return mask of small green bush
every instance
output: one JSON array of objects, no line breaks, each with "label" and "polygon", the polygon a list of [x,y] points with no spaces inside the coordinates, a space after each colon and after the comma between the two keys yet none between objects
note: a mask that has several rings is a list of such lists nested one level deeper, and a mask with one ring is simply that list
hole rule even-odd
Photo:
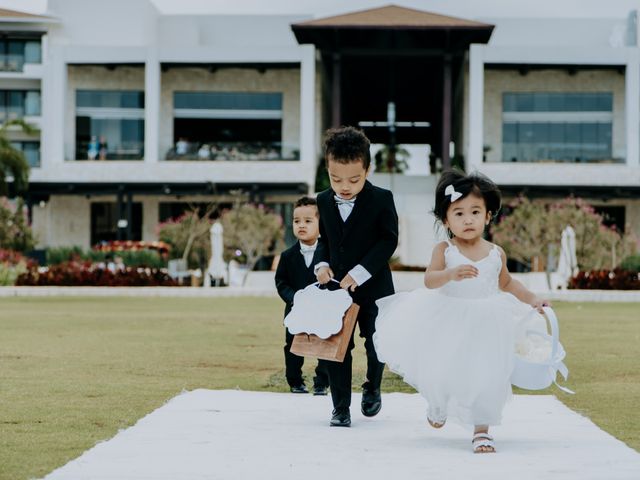
[{"label": "small green bush", "polygon": [[631,255],[625,258],[621,263],[620,267],[625,270],[640,272],[640,254],[634,254],[636,255]]},{"label": "small green bush", "polygon": [[124,264],[129,267],[162,268],[166,267],[166,260],[155,250],[142,250],[113,252],[94,250],[83,251],[79,246],[72,247],[61,247],[49,248],[47,251],[47,265],[57,265],[74,260],[89,261],[93,263],[97,263],[106,262],[107,254],[113,258],[119,255],[123,260]]}]

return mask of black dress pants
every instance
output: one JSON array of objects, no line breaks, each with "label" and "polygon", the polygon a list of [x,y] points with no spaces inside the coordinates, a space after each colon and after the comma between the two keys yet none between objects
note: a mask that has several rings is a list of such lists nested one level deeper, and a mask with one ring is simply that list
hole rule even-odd
[{"label": "black dress pants", "polygon": [[[376,389],[380,388],[384,368],[384,364],[379,361],[374,346],[372,338],[375,328],[375,320],[377,316],[378,309],[375,303],[367,305],[361,305],[358,313],[357,322],[359,328],[360,336],[366,339],[364,343],[367,357],[367,380],[371,388]],[[349,409],[351,402],[352,364],[352,350],[355,345],[352,337],[343,362],[327,362],[329,377],[329,382],[334,409],[339,410],[345,410]]]},{"label": "black dress pants", "polygon": [[[285,364],[285,374],[287,382],[290,387],[296,387],[304,384],[302,373],[302,369],[304,362],[304,357],[299,356],[292,353],[290,351],[294,336],[285,327],[285,344],[284,348]],[[327,361],[323,360],[319,360],[315,370],[315,376],[313,380],[313,386],[323,388],[329,386],[329,381],[327,367]]]}]

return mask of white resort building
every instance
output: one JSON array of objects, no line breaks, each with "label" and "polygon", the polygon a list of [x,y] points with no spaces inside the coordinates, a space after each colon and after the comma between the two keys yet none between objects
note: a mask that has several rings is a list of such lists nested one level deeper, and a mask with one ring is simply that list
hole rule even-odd
[{"label": "white resort building", "polygon": [[290,219],[291,203],[301,195],[314,192],[324,129],[343,124],[360,125],[375,145],[373,153],[388,144],[403,146],[409,164],[404,174],[375,174],[373,182],[394,190],[401,219],[400,259],[405,264],[424,265],[434,229],[430,211],[437,168],[454,164],[486,173],[499,184],[508,198],[524,191],[530,197],[563,198],[571,194],[587,199],[612,222],[640,233],[640,53],[637,9],[611,18],[485,18],[481,2],[472,2],[464,18],[371,1],[369,9],[349,9],[347,1],[338,15],[320,15],[322,1],[303,15],[230,14],[216,11],[199,15],[163,14],[151,0],[51,0],[42,15],[0,9],[0,118],[23,118],[40,129],[36,137],[10,131],[13,144],[23,150],[32,168],[27,201],[40,248],[77,245],[86,248],[101,241],[119,239],[155,240],[158,223],[182,213],[189,203],[228,202],[231,192],[240,188]]}]

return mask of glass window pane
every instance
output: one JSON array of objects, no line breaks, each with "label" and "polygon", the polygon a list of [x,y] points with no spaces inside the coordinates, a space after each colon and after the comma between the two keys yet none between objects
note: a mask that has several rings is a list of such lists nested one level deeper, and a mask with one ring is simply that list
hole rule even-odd
[{"label": "glass window pane", "polygon": [[596,105],[597,111],[606,111],[610,112],[613,111],[613,93],[599,93],[597,97],[597,101]]},{"label": "glass window pane", "polygon": [[522,112],[526,112],[533,111],[533,107],[534,99],[533,94],[526,93],[522,94],[518,94],[516,98],[516,110]]},{"label": "glass window pane", "polygon": [[41,99],[39,91],[27,91],[25,97],[25,115],[30,116],[39,116],[41,113]]},{"label": "glass window pane", "polygon": [[20,118],[24,116],[24,92],[20,91],[8,91],[8,115],[10,119]]},{"label": "glass window pane", "polygon": [[[611,92],[535,92],[531,93],[503,93],[503,111],[512,113],[509,123],[503,123],[503,161],[509,161],[515,157],[520,161],[533,161],[547,159],[558,161],[599,161],[611,159],[611,122],[597,122],[591,112],[612,112],[613,96]],[[518,113],[533,112],[584,112],[579,119],[570,123],[562,122],[551,116],[545,122],[543,116],[538,115],[536,122],[518,121]]]},{"label": "glass window pane", "polygon": [[503,142],[512,143],[517,142],[517,125],[514,123],[503,123]]},{"label": "glass window pane", "polygon": [[110,108],[144,108],[144,93],[137,91],[110,91],[88,90],[76,90],[76,103],[77,107]]},{"label": "glass window pane", "polygon": [[533,111],[539,112],[550,111],[550,94],[542,93],[532,94],[533,100]]},{"label": "glass window pane", "polygon": [[242,110],[280,110],[282,107],[282,93],[233,92],[174,92],[174,108],[193,109]]},{"label": "glass window pane", "polygon": [[549,94],[549,111],[557,112],[560,111],[565,111],[565,95],[560,93],[556,93],[552,94]]},{"label": "glass window pane", "polygon": [[570,93],[566,94],[565,101],[565,111],[573,112],[582,110],[582,103],[583,95]]},{"label": "glass window pane", "polygon": [[33,40],[35,41],[27,41],[25,44],[25,49],[24,53],[25,59],[25,63],[39,64],[42,62],[41,55],[41,45],[40,41]]},{"label": "glass window pane", "polygon": [[504,93],[503,96],[503,110],[504,112],[508,112],[517,111],[517,107],[516,102],[517,96],[514,94],[508,93]]}]

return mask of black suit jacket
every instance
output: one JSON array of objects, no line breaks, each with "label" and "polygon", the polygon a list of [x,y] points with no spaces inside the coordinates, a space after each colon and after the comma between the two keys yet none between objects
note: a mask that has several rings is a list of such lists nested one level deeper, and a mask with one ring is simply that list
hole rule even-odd
[{"label": "black suit jacket", "polygon": [[371,278],[356,288],[352,295],[354,302],[362,306],[373,303],[378,299],[394,293],[392,277],[388,262],[397,247],[398,239],[398,219],[392,193],[387,190],[377,187],[366,181],[362,191],[357,196],[353,209],[346,222],[343,222],[334,198],[334,191],[329,189],[318,194],[317,201],[320,218],[320,241],[325,247],[321,253],[325,256],[320,260],[328,262],[334,273],[335,279],[339,281],[354,267],[360,264],[371,274]]},{"label": "black suit jacket", "polygon": [[293,299],[296,292],[317,281],[313,269],[314,265],[319,262],[318,258],[324,258],[322,251],[325,247],[319,242],[309,267],[306,266],[303,255],[301,252],[299,240],[294,245],[282,252],[276,271],[275,278],[276,287],[279,295],[286,303],[284,316],[286,316],[291,310],[293,303]]}]

